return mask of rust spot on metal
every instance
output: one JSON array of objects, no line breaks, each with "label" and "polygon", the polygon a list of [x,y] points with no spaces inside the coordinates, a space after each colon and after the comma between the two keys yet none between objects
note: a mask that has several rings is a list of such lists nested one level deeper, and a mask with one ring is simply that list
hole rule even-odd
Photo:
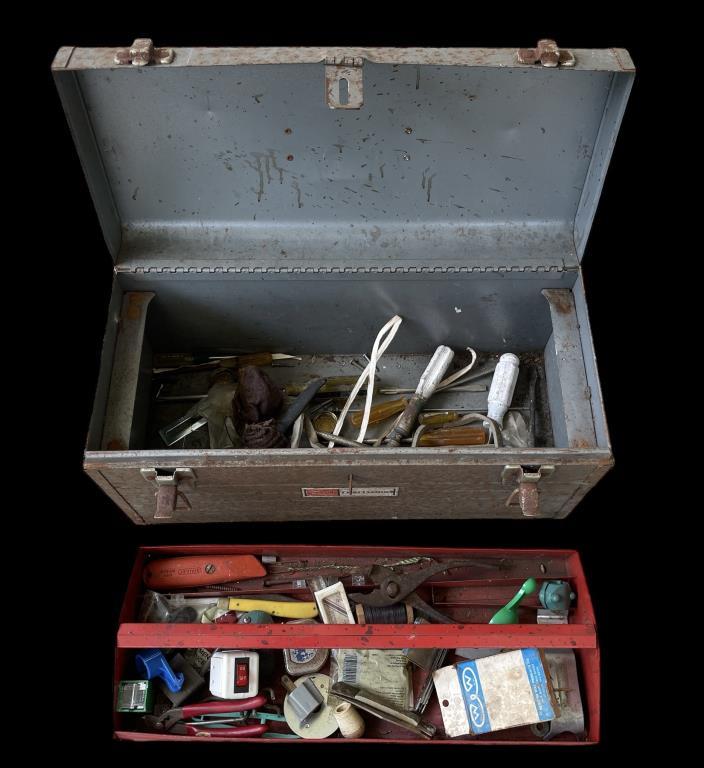
[{"label": "rust spot on metal", "polygon": [[140,292],[132,292],[129,296],[128,304],[125,313],[125,319],[132,320],[138,320],[141,316],[142,312],[142,308],[150,299],[147,294]]},{"label": "rust spot on metal", "polygon": [[580,438],[570,442],[570,448],[589,448],[594,447],[593,442],[586,439]]},{"label": "rust spot on metal", "polygon": [[571,294],[560,291],[552,291],[549,298],[550,304],[557,313],[567,315],[572,314],[574,307],[571,298]]},{"label": "rust spot on metal", "polygon": [[516,56],[518,63],[525,64],[535,64],[539,63],[545,67],[556,67],[560,65],[564,67],[574,67],[576,60],[574,56],[568,49],[559,49],[556,42],[550,39],[540,39],[535,48],[522,48],[517,51]]},{"label": "rust spot on metal", "polygon": [[152,40],[147,38],[135,39],[130,48],[120,48],[116,50],[114,57],[114,63],[121,65],[126,65],[145,66],[151,63],[158,64],[170,64],[174,58],[174,50],[171,48],[163,48],[155,47]]},{"label": "rust spot on metal", "polygon": [[286,128],[284,131],[285,135],[286,133],[287,135],[292,133],[292,129],[290,128]]},{"label": "rust spot on metal", "polygon": [[119,439],[114,439],[107,442],[107,450],[116,451],[127,450],[127,446]]},{"label": "rust spot on metal", "polygon": [[288,154],[286,159],[289,161],[293,161],[294,160],[294,156],[292,154]]}]

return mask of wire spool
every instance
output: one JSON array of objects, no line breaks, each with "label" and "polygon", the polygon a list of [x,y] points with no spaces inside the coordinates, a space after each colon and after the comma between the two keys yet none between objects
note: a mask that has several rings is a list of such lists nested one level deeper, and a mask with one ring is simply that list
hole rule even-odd
[{"label": "wire spool", "polygon": [[334,708],[333,713],[338,724],[341,734],[345,738],[361,738],[365,730],[365,723],[357,710],[348,702],[344,701]]},{"label": "wire spool", "polygon": [[331,411],[325,411],[313,417],[313,424],[316,430],[329,433],[333,431],[337,422],[337,415]]},{"label": "wire spool", "polygon": [[399,603],[388,606],[375,607],[357,604],[355,610],[357,620],[360,625],[371,624],[409,624],[413,623],[413,610],[412,606],[406,603]]}]

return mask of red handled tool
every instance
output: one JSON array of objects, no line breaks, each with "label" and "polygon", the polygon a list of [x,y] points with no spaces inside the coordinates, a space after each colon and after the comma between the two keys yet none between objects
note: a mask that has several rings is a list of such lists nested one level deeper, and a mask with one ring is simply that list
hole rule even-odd
[{"label": "red handled tool", "polygon": [[144,584],[150,589],[167,590],[217,584],[230,581],[237,581],[265,576],[268,572],[253,555],[221,556],[209,556],[189,556],[158,559],[149,562],[145,567],[143,573]]},{"label": "red handled tool", "polygon": [[267,723],[236,725],[229,727],[208,728],[207,723],[190,723],[183,720],[201,715],[209,715],[244,712],[263,706],[268,702],[267,695],[259,694],[248,699],[208,701],[172,709],[165,712],[159,716],[144,716],[143,721],[149,730],[160,731],[173,735],[198,736],[232,738],[245,738],[261,736],[269,729]]}]

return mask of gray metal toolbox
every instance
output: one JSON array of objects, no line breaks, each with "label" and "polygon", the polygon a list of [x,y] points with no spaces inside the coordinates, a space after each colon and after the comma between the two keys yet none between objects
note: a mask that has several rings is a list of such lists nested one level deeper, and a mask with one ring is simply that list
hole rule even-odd
[{"label": "gray metal toolbox", "polygon": [[[613,464],[590,331],[580,263],[635,70],[626,50],[564,50],[544,41],[534,49],[156,48],[146,39],[124,49],[60,48],[52,68],[114,266],[114,283],[96,398],[85,455],[85,470],[135,523],[398,518],[565,517]],[[195,349],[284,352],[302,357],[298,370],[274,367],[271,376],[358,374],[351,361],[369,351],[378,329],[395,313],[405,319],[380,371],[385,386],[412,387],[437,344],[489,353],[516,352],[538,371],[530,405],[540,429],[534,447],[359,448],[250,450],[168,449],[153,438],[152,352]],[[437,394],[438,408],[485,409],[486,391]]]}]

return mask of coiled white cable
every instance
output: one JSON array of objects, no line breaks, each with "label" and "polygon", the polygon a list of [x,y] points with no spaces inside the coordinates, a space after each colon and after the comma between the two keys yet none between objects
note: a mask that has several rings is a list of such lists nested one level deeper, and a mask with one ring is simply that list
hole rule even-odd
[{"label": "coiled white cable", "polygon": [[[339,435],[343,427],[345,419],[349,410],[362,387],[367,381],[367,393],[362,421],[356,442],[363,442],[368,426],[374,393],[374,382],[377,363],[395,336],[403,320],[400,316],[396,315],[385,324],[376,337],[369,359],[369,363],[356,382],[339,416],[332,434]],[[329,448],[334,447],[334,443],[328,443]]]},{"label": "coiled white cable", "polygon": [[466,351],[470,352],[472,358],[469,364],[451,375],[442,380],[435,390],[436,393],[443,390],[451,388],[454,385],[458,386],[464,382],[458,381],[463,377],[472,369],[476,362],[477,358],[476,352],[470,347],[466,347]]}]

